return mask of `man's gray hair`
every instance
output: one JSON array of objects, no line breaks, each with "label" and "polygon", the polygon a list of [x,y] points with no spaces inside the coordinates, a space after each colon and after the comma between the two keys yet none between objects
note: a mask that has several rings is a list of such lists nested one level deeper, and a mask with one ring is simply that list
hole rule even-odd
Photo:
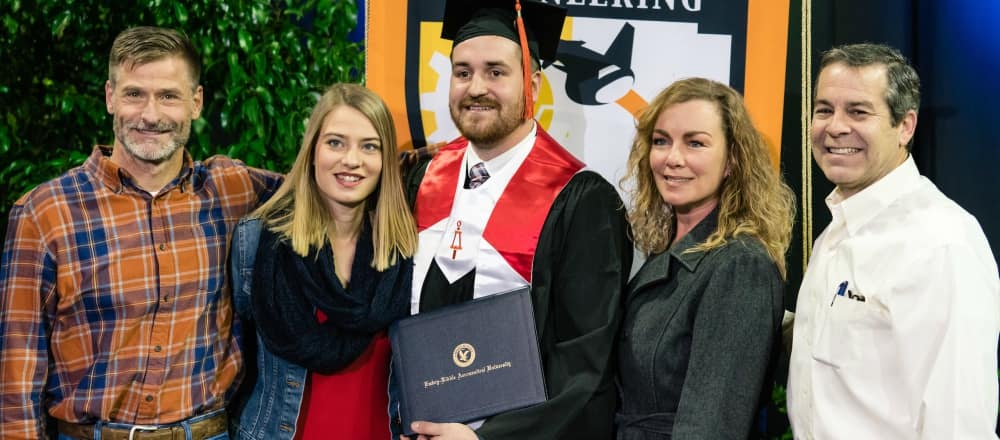
[{"label": "man's gray hair", "polygon": [[[907,112],[911,110],[918,112],[920,101],[920,80],[915,70],[908,61],[898,50],[882,44],[863,43],[857,44],[844,45],[832,48],[824,53],[820,65],[820,71],[832,64],[841,63],[855,68],[873,65],[882,65],[886,67],[887,84],[884,98],[890,110],[892,126],[898,126]],[[817,94],[814,89],[814,99]]]},{"label": "man's gray hair", "polygon": [[130,28],[120,33],[115,39],[110,52],[109,61],[109,79],[113,87],[116,81],[116,68],[122,66],[129,69],[172,56],[177,56],[183,59],[187,64],[192,82],[193,89],[197,89],[200,80],[201,68],[201,60],[191,41],[182,33],[172,29],[145,26]]}]

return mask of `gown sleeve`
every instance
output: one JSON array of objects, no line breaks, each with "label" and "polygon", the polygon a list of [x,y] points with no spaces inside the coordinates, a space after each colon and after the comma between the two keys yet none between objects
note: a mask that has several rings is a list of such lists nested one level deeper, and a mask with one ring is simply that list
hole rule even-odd
[{"label": "gown sleeve", "polygon": [[613,434],[616,395],[614,383],[615,371],[615,343],[622,317],[623,294],[631,268],[633,250],[622,200],[612,186],[595,172],[583,171],[574,176],[556,199],[544,223],[536,250],[532,274],[532,294],[548,398],[543,404],[498,415],[487,420],[476,432],[484,439],[529,439],[611,438]]}]

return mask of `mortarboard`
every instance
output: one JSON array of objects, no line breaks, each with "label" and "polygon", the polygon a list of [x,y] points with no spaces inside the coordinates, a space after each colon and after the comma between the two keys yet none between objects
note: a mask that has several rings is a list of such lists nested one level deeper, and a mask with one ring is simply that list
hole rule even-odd
[{"label": "mortarboard", "polygon": [[[446,5],[441,37],[453,41],[455,45],[473,37],[485,35],[495,35],[507,38],[517,43],[520,41],[516,23],[517,13],[515,0],[449,0]],[[536,1],[522,0],[521,5],[526,34],[531,55],[538,59],[552,61],[555,57],[566,13],[565,9]]]},{"label": "mortarboard", "polygon": [[532,118],[534,104],[531,94],[530,80],[531,74],[530,57],[540,60],[553,61],[555,57],[566,14],[566,9],[532,0],[450,0],[446,2],[441,37],[453,41],[453,47],[469,39],[480,36],[493,35],[510,39],[521,46],[525,89],[525,118]]}]

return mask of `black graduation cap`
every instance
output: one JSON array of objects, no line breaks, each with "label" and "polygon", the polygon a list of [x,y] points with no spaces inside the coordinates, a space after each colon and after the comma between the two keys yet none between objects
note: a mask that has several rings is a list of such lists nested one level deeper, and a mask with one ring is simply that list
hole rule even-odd
[{"label": "black graduation cap", "polygon": [[[453,46],[477,36],[492,35],[508,38],[516,43],[520,42],[517,26],[516,0],[448,0],[445,9],[441,37],[453,41]],[[530,54],[537,59],[549,61],[554,60],[566,14],[566,9],[532,0],[520,0],[521,12]]]}]

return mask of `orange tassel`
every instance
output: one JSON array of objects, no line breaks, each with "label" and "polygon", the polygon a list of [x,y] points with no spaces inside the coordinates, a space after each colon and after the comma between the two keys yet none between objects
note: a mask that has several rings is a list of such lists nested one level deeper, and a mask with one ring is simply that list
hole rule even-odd
[{"label": "orange tassel", "polygon": [[527,41],[526,31],[521,13],[521,5],[520,0],[515,0],[515,7],[517,14],[517,25],[522,55],[522,66],[524,85],[524,95],[525,99],[524,120],[533,119],[533,111],[534,103],[531,82],[532,73],[530,53]]}]

